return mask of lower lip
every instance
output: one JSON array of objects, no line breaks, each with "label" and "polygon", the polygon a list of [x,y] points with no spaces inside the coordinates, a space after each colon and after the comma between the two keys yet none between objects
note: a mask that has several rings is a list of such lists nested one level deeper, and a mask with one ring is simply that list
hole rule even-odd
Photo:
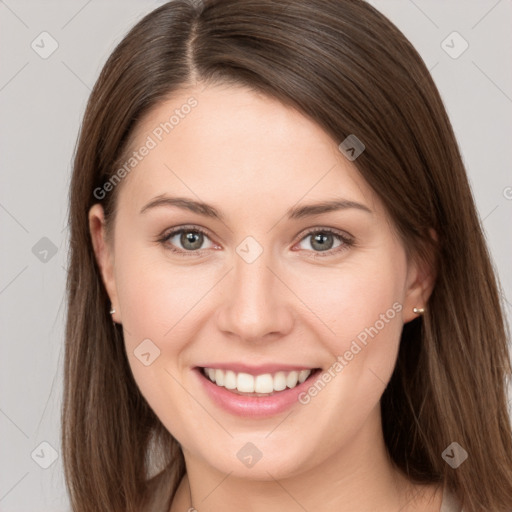
[{"label": "lower lip", "polygon": [[298,395],[309,387],[314,378],[320,370],[314,371],[305,381],[294,388],[281,391],[269,396],[259,397],[240,395],[232,392],[224,387],[219,386],[212,382],[205,376],[200,368],[195,368],[194,371],[211,400],[223,409],[232,414],[239,416],[256,418],[269,417],[284,412],[295,404],[298,404]]}]

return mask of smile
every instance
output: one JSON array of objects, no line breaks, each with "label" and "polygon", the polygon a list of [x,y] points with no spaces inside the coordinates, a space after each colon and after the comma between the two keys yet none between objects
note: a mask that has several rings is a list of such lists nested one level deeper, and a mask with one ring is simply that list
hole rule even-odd
[{"label": "smile", "polygon": [[288,389],[293,389],[299,384],[303,383],[311,374],[313,370],[287,371],[279,371],[273,374],[267,373],[257,375],[241,372],[238,373],[231,370],[227,370],[211,368],[202,368],[203,374],[212,382],[219,386],[238,393],[250,396],[268,396],[275,392],[279,392]]},{"label": "smile", "polygon": [[307,389],[322,370],[318,368],[292,367],[287,368],[276,365],[268,365],[256,368],[240,364],[223,365],[222,369],[213,364],[203,366],[195,367],[193,373],[196,377],[208,400],[225,411],[233,415],[255,419],[269,417],[282,413],[299,404],[298,396]]}]

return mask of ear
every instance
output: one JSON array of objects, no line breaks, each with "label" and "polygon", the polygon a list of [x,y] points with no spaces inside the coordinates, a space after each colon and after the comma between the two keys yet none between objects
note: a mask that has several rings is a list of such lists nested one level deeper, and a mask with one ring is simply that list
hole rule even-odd
[{"label": "ear", "polygon": [[[435,284],[436,279],[434,263],[435,259],[432,254],[427,261],[417,255],[409,257],[408,266],[407,277],[403,313],[403,320],[405,324],[421,315],[413,312],[414,307],[415,308],[428,310],[428,302]],[[432,228],[430,234],[433,240],[437,243],[437,235]]]},{"label": "ear", "polygon": [[88,216],[89,222],[89,228],[96,260],[100,270],[103,282],[115,312],[112,316],[113,320],[120,323],[121,315],[120,307],[117,296],[117,290],[115,281],[113,241],[108,240],[106,234],[106,227],[103,207],[99,204],[95,204],[90,208]]}]

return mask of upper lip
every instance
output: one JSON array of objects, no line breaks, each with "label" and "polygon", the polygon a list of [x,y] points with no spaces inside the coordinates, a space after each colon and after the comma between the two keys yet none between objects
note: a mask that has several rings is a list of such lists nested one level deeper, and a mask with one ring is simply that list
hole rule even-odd
[{"label": "upper lip", "polygon": [[281,371],[286,372],[317,369],[319,367],[314,367],[301,365],[279,364],[274,363],[257,365],[250,365],[243,363],[239,363],[235,362],[231,363],[212,363],[214,362],[198,365],[199,368],[211,368],[225,370],[230,370],[236,373],[246,373],[255,376],[269,373],[272,374]]}]

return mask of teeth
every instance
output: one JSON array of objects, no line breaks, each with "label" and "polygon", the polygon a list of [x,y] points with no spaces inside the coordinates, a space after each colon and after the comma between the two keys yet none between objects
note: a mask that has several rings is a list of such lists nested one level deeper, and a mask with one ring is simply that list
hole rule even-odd
[{"label": "teeth", "polygon": [[254,392],[261,393],[272,393],[274,390],[274,384],[273,379],[271,374],[263,374],[252,378],[254,382]]},{"label": "teeth", "polygon": [[298,376],[298,381],[301,383],[303,383],[311,373],[309,370],[301,370]]},{"label": "teeth", "polygon": [[[250,393],[254,392],[254,378],[252,375],[244,373],[239,373],[237,376],[237,390],[242,392],[246,392]],[[217,373],[222,370],[216,370]]]},{"label": "teeth", "polygon": [[224,386],[224,372],[220,370],[215,370],[215,382],[220,386]]},{"label": "teeth", "polygon": [[283,391],[287,388],[293,388],[302,383],[308,378],[313,370],[289,371],[291,372],[279,371],[272,375],[269,373],[255,376],[245,373],[236,373],[230,370],[225,370],[209,368],[203,368],[204,375],[219,386],[232,390],[236,390],[243,393],[249,393],[268,394],[279,391]]},{"label": "teeth", "polygon": [[289,373],[286,379],[286,383],[287,387],[292,388],[296,386],[298,381],[298,376],[299,372],[295,371],[293,371]]},{"label": "teeth", "polygon": [[232,371],[228,370],[230,371],[226,371],[224,379],[224,386],[228,389],[235,389],[237,386],[237,378],[236,374]]},{"label": "teeth", "polygon": [[276,391],[281,391],[287,388],[287,381],[285,372],[280,371],[282,372],[278,372],[274,375],[273,382],[273,389]]}]

